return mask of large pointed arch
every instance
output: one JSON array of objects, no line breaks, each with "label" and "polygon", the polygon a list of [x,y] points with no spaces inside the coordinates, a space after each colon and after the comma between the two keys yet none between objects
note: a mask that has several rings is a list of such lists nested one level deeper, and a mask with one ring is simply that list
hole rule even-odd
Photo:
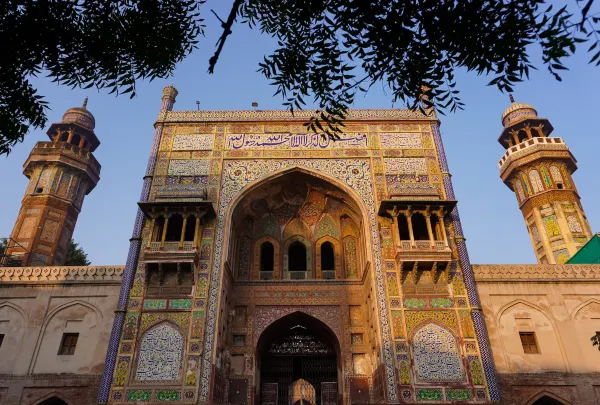
[{"label": "large pointed arch", "polygon": [[[211,282],[208,303],[205,336],[205,351],[202,374],[206,378],[202,378],[198,394],[199,399],[208,401],[210,385],[210,364],[215,361],[216,353],[213,349],[219,322],[216,309],[222,293],[220,286],[223,282],[225,262],[224,258],[229,257],[231,246],[223,241],[231,240],[231,220],[234,208],[254,187],[286,174],[300,172],[326,181],[340,188],[349,198],[348,202],[354,204],[364,221],[360,223],[365,239],[365,268],[372,263],[373,271],[368,273],[376,287],[377,310],[383,325],[377,332],[382,342],[381,348],[382,362],[385,368],[386,379],[396,378],[386,299],[384,292],[384,284],[377,216],[375,208],[375,189],[369,160],[363,159],[333,159],[325,161],[314,159],[299,160],[285,159],[254,160],[250,162],[232,160],[224,162],[219,205],[215,229],[215,241],[218,251],[212,257]],[[388,398],[393,401],[397,399],[397,387],[389,385],[387,389]]]},{"label": "large pointed arch", "polygon": [[72,405],[65,396],[60,393],[56,392],[52,392],[43,396],[43,397],[39,398],[32,402],[32,404],[39,405]]}]

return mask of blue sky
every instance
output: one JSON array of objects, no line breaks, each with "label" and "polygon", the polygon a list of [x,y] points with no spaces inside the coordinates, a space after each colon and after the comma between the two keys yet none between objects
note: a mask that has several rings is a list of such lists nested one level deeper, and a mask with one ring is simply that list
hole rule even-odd
[{"label": "blue sky", "polygon": [[[88,108],[96,117],[96,134],[102,143],[94,154],[102,166],[101,179],[97,186],[86,198],[73,236],[87,252],[93,265],[116,265],[125,263],[144,173],[163,86],[173,83],[180,93],[175,106],[176,110],[196,109],[196,100],[200,100],[202,109],[249,109],[255,100],[263,110],[281,108],[282,99],[272,96],[274,88],[256,71],[258,63],[273,47],[271,39],[238,24],[227,41],[214,75],[206,74],[208,60],[214,51],[214,45],[219,34],[219,24],[206,7],[204,12],[208,26],[206,37],[202,39],[197,50],[177,67],[174,78],[138,83],[138,96],[131,100],[126,96],[118,97],[93,90],[74,90],[59,86],[43,78],[36,81],[40,93],[46,96],[52,108],[48,113],[50,122],[59,122],[65,109],[80,105],[85,97],[89,97]],[[521,213],[514,195],[500,180],[497,162],[505,151],[496,140],[502,130],[500,115],[509,104],[508,96],[485,84],[491,79],[464,72],[457,72],[457,82],[467,109],[441,117],[441,129],[472,263],[535,263],[535,258]],[[600,93],[600,69],[587,65],[588,56],[582,47],[578,55],[567,60],[570,71],[564,73],[562,82],[557,82],[543,67],[532,73],[530,81],[517,86],[514,95],[517,101],[533,104],[541,117],[549,118],[555,129],[553,136],[562,137],[577,158],[579,167],[574,179],[593,230],[600,231],[600,190],[598,186],[600,141],[597,121],[600,117],[598,97]],[[22,175],[22,166],[34,144],[47,138],[44,130],[31,131],[23,143],[18,145],[8,157],[0,157],[2,195],[0,199],[0,236],[10,236],[27,183],[26,177]],[[379,86],[373,86],[368,95],[358,97],[354,108],[391,108],[391,97]],[[228,2],[212,0],[207,3],[222,15],[226,15]]]}]

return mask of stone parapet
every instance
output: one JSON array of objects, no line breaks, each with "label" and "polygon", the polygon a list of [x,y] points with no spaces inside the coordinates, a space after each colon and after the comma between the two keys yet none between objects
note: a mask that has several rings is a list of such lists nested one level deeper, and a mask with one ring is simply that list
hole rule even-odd
[{"label": "stone parapet", "polygon": [[80,282],[84,283],[91,282],[113,282],[120,283],[124,270],[124,266],[46,266],[42,267],[0,267],[0,283],[6,283],[57,282]]},{"label": "stone parapet", "polygon": [[533,264],[529,265],[473,265],[476,281],[481,282],[491,282],[496,281],[500,282],[513,281],[567,281],[571,280],[576,281],[591,281],[598,282],[600,279],[600,265],[593,264],[585,265],[540,265]]}]

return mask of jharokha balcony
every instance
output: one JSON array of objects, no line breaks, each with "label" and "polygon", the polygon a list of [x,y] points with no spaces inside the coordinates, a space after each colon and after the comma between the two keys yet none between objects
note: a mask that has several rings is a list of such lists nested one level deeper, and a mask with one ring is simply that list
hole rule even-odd
[{"label": "jharokha balcony", "polygon": [[139,203],[140,207],[150,222],[151,231],[144,247],[147,260],[166,258],[171,259],[175,257],[183,259],[194,260],[196,255],[199,251],[203,227],[203,219],[214,215],[214,210],[211,202],[204,201],[170,202],[161,202]]},{"label": "jharokha balcony", "polygon": [[442,200],[436,195],[424,195],[417,199],[413,198],[405,199],[399,196],[391,200],[383,200],[380,207],[380,215],[391,217],[394,224],[393,229],[393,236],[396,242],[395,258],[402,271],[447,271],[452,260],[452,253],[448,240],[448,232],[446,228],[449,221],[449,214],[456,204],[456,201]]}]

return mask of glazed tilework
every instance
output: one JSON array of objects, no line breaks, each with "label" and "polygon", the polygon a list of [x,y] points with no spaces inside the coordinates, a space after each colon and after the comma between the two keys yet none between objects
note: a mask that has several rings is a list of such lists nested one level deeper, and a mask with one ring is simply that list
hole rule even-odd
[{"label": "glazed tilework", "polygon": [[[472,315],[474,326],[479,348],[482,356],[485,375],[491,400],[496,401],[500,401],[500,394],[498,381],[490,346],[484,318],[481,311],[474,311]],[[479,301],[473,272],[464,240],[460,239],[456,241],[456,246],[459,256],[470,303],[474,307],[479,308]],[[441,173],[449,173],[449,170],[438,124],[432,124],[431,126],[435,145],[438,155]],[[451,214],[451,219],[456,235],[462,236],[464,235],[458,212],[458,208],[455,207]],[[444,174],[443,178],[444,188],[446,198],[453,200],[455,197],[450,177],[448,174]]]},{"label": "glazed tilework", "polygon": [[168,175],[189,176],[204,176],[209,174],[210,160],[170,160],[168,170]]},{"label": "glazed tilework", "polygon": [[212,150],[213,146],[213,134],[193,134],[191,135],[175,135],[174,140],[172,146],[172,151],[183,150]]},{"label": "glazed tilework", "polygon": [[384,132],[380,134],[380,140],[381,148],[405,148],[409,149],[411,148],[415,148],[419,149],[423,147],[420,133],[388,133]]},{"label": "glazed tilework", "polygon": [[435,320],[451,328],[453,332],[458,334],[458,324],[455,313],[454,311],[446,310],[441,310],[437,311],[405,311],[405,316],[407,331],[409,335],[413,328],[423,322],[429,320]]},{"label": "glazed tilework", "polygon": [[384,158],[384,166],[385,172],[390,174],[397,173],[415,173],[419,174],[428,172],[427,169],[426,158]]},{"label": "glazed tilework", "polygon": [[465,380],[462,362],[456,339],[452,333],[446,329],[434,323],[428,323],[417,330],[413,336],[412,352],[415,364],[416,379],[420,382],[459,382]]},{"label": "glazed tilework", "polygon": [[276,149],[314,149],[335,148],[339,149],[346,148],[365,148],[369,147],[368,136],[364,133],[346,133],[340,134],[340,138],[334,141],[327,137],[320,134],[292,133],[288,132],[284,133],[267,133],[263,134],[257,133],[228,134],[226,137],[225,146],[225,150],[259,149],[263,150]]},{"label": "glazed tilework", "polygon": [[205,359],[202,368],[199,398],[202,402],[208,399],[211,367],[210,357],[213,349],[219,281],[224,231],[225,216],[232,201],[243,188],[256,181],[290,168],[301,168],[316,176],[336,179],[344,185],[351,195],[356,193],[368,209],[368,218],[374,255],[373,260],[375,277],[377,285],[377,297],[383,343],[383,361],[385,365],[388,393],[388,399],[395,401],[397,397],[395,371],[387,309],[380,255],[378,224],[376,218],[373,183],[368,160],[348,159],[307,160],[303,159],[287,160],[264,160],[224,161],[222,181],[218,213],[215,244],[217,251],[213,256],[212,280],[210,290],[206,325],[205,348]]},{"label": "glazed tilework", "polygon": [[135,379],[142,382],[151,381],[175,381],[178,379],[182,361],[182,356],[184,344],[184,338],[178,330],[165,321],[147,331],[141,339],[137,369],[135,375]]}]

